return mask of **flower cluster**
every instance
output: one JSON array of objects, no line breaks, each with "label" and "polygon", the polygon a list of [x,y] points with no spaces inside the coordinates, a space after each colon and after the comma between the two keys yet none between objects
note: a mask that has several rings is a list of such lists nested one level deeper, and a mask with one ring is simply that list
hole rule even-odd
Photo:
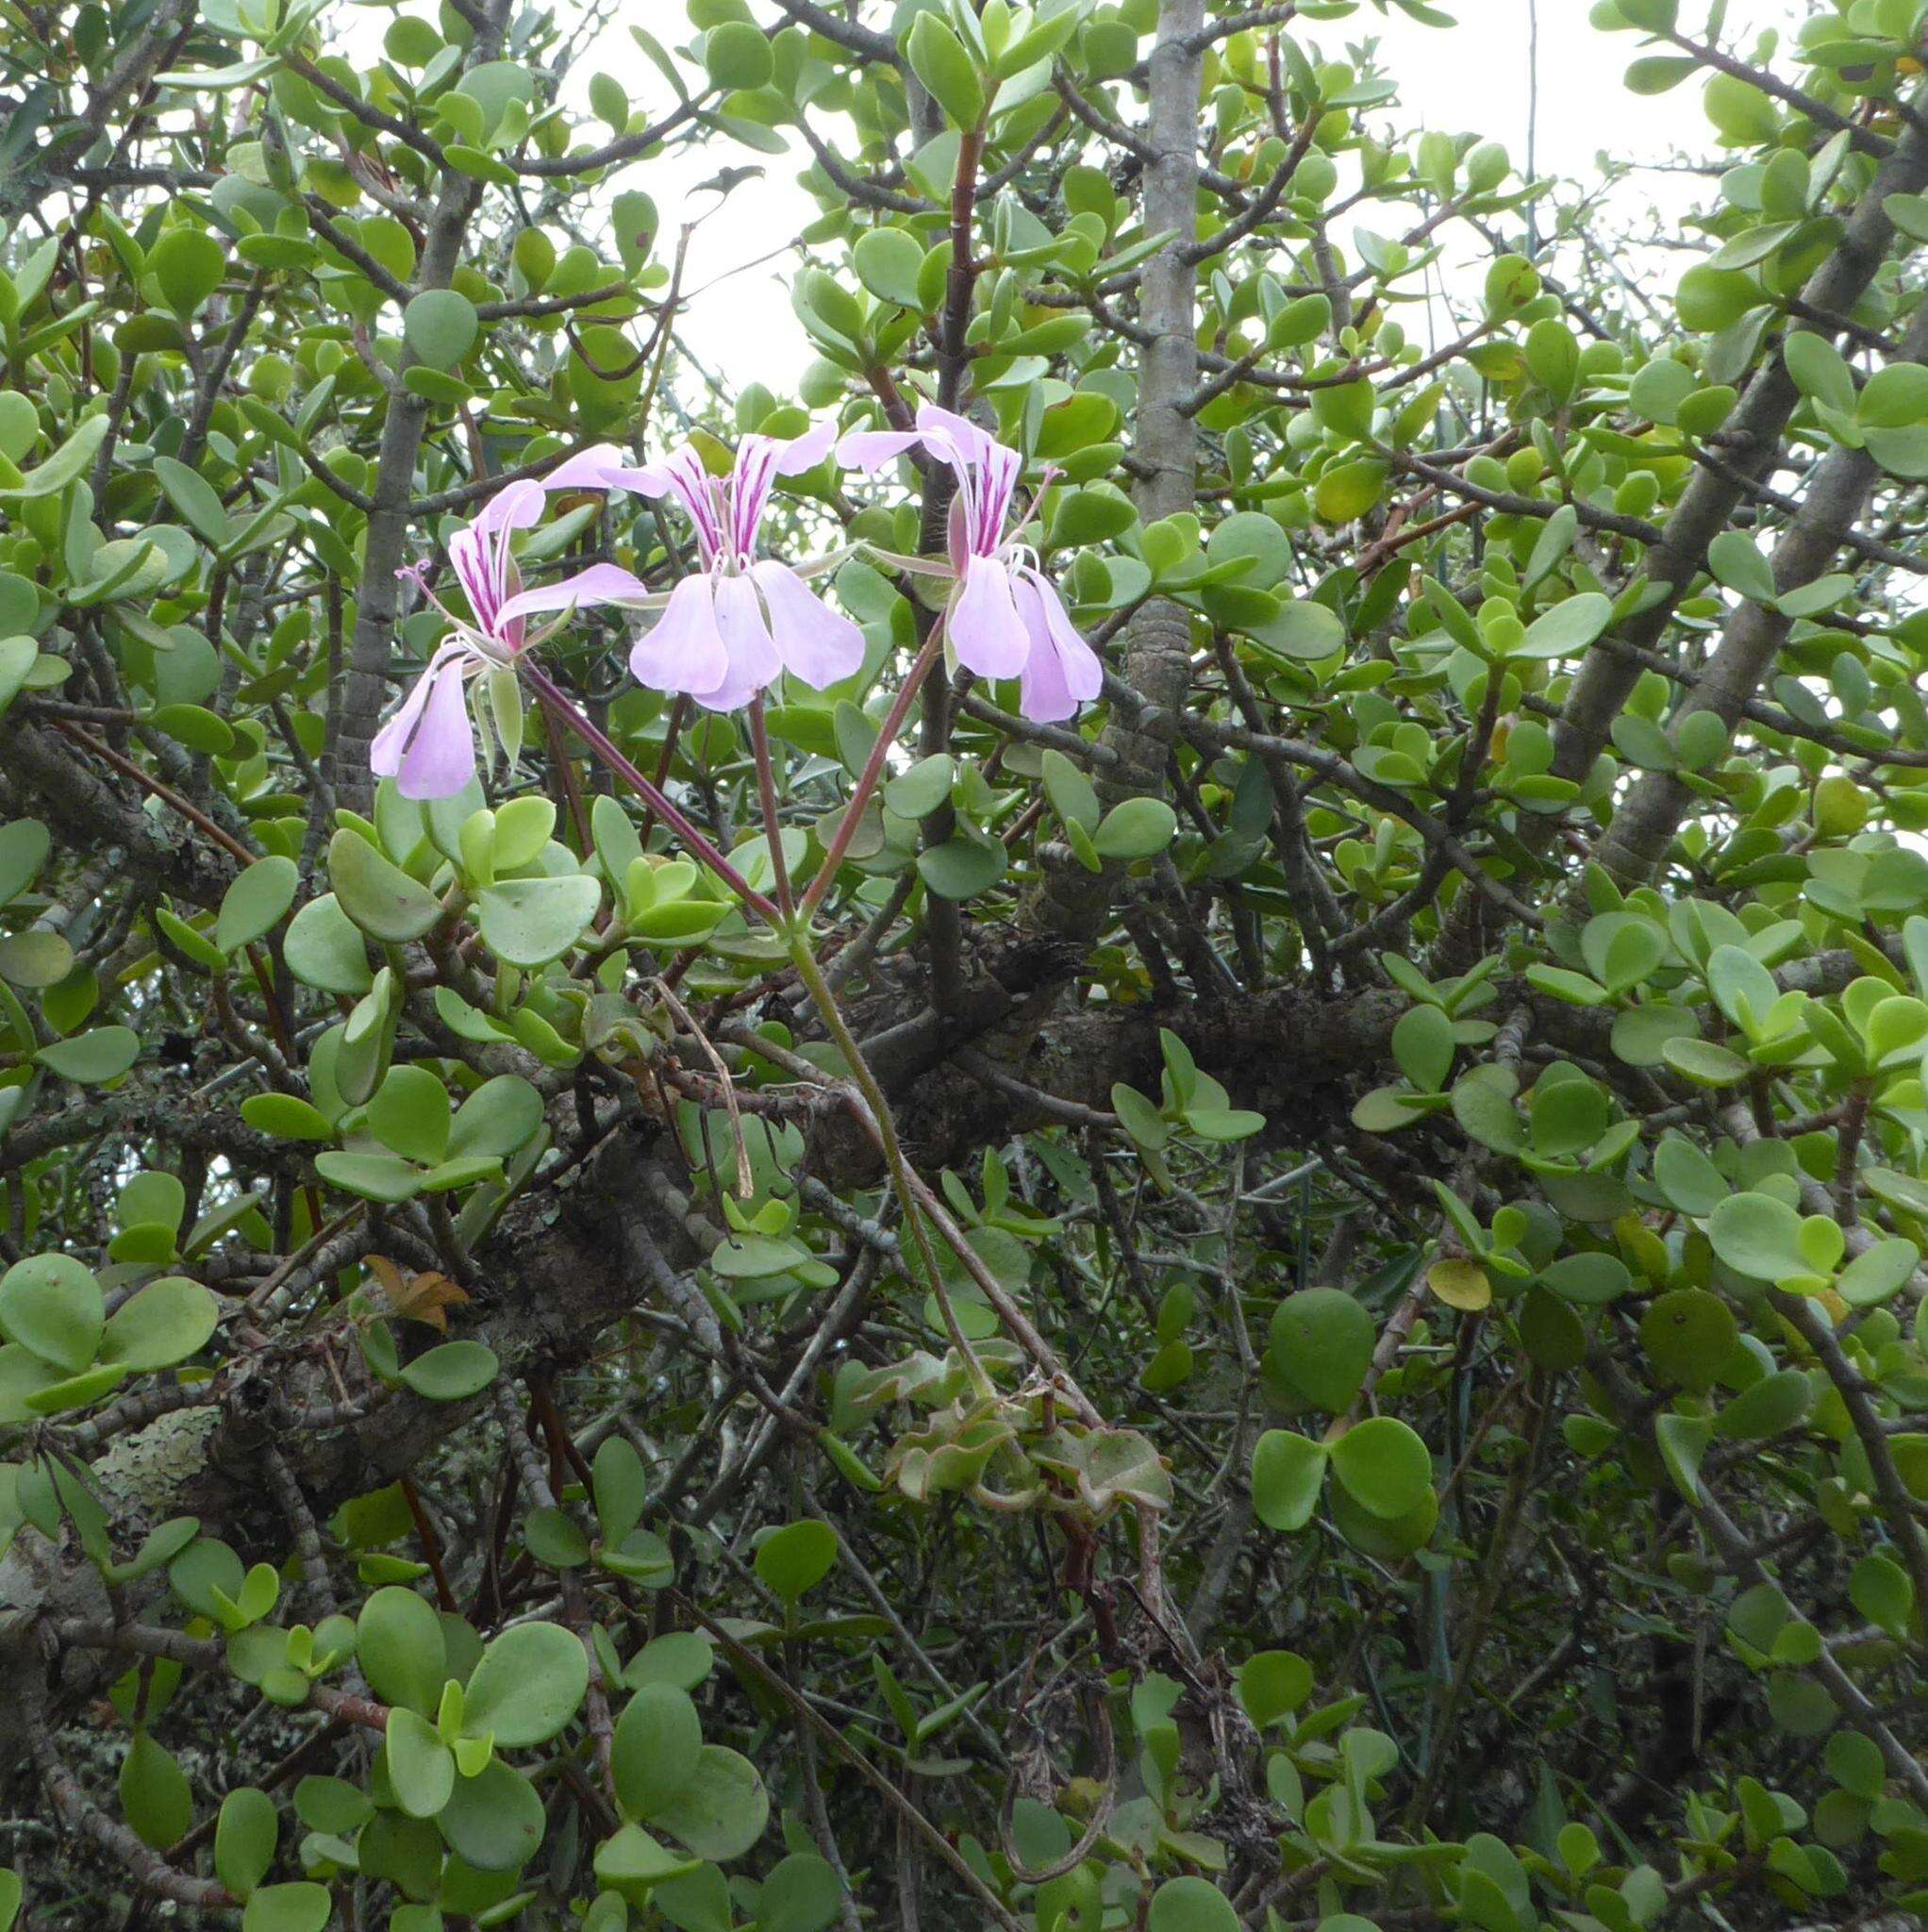
[{"label": "flower cluster", "polygon": [[1022,457],[961,416],[927,404],[919,410],[914,431],[854,432],[839,444],[839,460],[869,473],[917,445],[952,471],[956,480],[949,527],[949,549],[959,584],[948,615],[948,635],[960,664],[989,678],[1021,677],[1021,709],[1035,722],[1059,722],[1100,693],[1103,671],[1095,653],[1073,627],[1058,592],[1040,572],[1035,552],[1005,536],[1022,465]]},{"label": "flower cluster", "polygon": [[[641,685],[722,711],[741,708],[785,673],[820,691],[854,675],[863,663],[863,635],[856,624],[823,602],[791,565],[757,553],[760,524],[775,483],[829,460],[870,474],[916,446],[954,474],[948,549],[955,584],[944,619],[956,661],[985,678],[1020,678],[1021,709],[1035,722],[1061,722],[1100,692],[1103,670],[1030,548],[1006,537],[1023,458],[963,417],[925,405],[911,430],[838,434],[827,422],[790,441],[746,436],[727,475],[715,475],[690,443],[657,464],[636,465],[610,444],[578,453],[544,476],[507,485],[449,544],[450,564],[469,608],[460,617],[428,591],[419,565],[404,570],[449,622],[450,631],[372,746],[371,766],[408,798],[442,798],[462,790],[475,773],[474,739],[466,698],[471,681],[486,679],[497,716],[515,707],[516,659],[549,632],[529,633],[526,619],[594,606],[660,612],[631,647],[629,668]],[[550,491],[619,490],[674,502],[692,526],[699,566],[662,596],[621,566],[601,562],[553,583],[524,589],[509,545],[514,533],[536,524]]]},{"label": "flower cluster", "polygon": [[449,544],[451,568],[470,608],[467,619],[457,616],[427,588],[419,565],[399,573],[416,583],[449,621],[450,630],[404,701],[372,743],[371,763],[375,775],[393,778],[404,797],[437,798],[458,792],[474,774],[474,746],[466,706],[466,687],[473,678],[506,673],[511,681],[516,658],[530,643],[524,622],[529,616],[590,604],[636,603],[649,597],[648,588],[631,573],[602,563],[553,584],[524,591],[509,546],[512,534],[539,521],[546,495],[545,485],[524,480],[502,489]]}]

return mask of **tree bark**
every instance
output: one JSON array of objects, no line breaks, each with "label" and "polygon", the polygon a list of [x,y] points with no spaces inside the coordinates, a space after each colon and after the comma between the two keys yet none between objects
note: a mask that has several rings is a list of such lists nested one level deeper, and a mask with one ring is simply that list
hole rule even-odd
[{"label": "tree bark", "polygon": [[[397,573],[407,560],[414,475],[430,407],[426,399],[407,392],[391,397],[384,425],[364,542],[363,569],[333,768],[326,774],[340,804],[365,814],[370,810],[375,783],[369,763],[371,745],[391,695],[388,674],[398,605]],[[413,292],[448,288],[457,263],[468,225],[480,200],[481,183],[450,169],[445,173],[421,257]],[[501,46],[509,0],[492,0],[475,36],[464,69],[494,58]],[[413,359],[405,348],[399,367],[406,370]]]},{"label": "tree bark", "polygon": [[[1778,468],[1787,426],[1802,397],[1777,348],[1758,364],[1722,434],[1736,453],[1729,465],[1698,468],[1639,568],[1643,581],[1665,586],[1665,593],[1618,628],[1618,641],[1647,652],[1659,644],[1715,537],[1729,526],[1751,484],[1761,482]],[[1890,194],[1920,192],[1928,183],[1928,136],[1918,111],[1928,100],[1928,88],[1912,96],[1905,131],[1853,210],[1840,244],[1818,266],[1802,291],[1802,306],[1809,311],[1846,316],[1873,281],[1895,234],[1883,205]],[[1633,656],[1594,649],[1582,661],[1554,729],[1554,774],[1584,784],[1643,672]],[[1486,950],[1483,904],[1472,892],[1461,892],[1442,930],[1431,969],[1440,974],[1463,972]],[[1518,835],[1530,851],[1544,851],[1554,837],[1556,820],[1529,816]],[[1790,332],[1818,326],[1798,321]]]},{"label": "tree bark", "polygon": [[[1194,508],[1197,434],[1187,407],[1197,383],[1195,271],[1190,251],[1197,239],[1199,109],[1204,68],[1204,0],[1161,0],[1155,43],[1150,58],[1149,148],[1142,201],[1145,228],[1171,238],[1144,270],[1140,315],[1151,339],[1141,351],[1134,452],[1144,474],[1135,492],[1140,515],[1147,523]],[[1172,599],[1153,598],[1135,614],[1127,631],[1122,671],[1125,680],[1160,711],[1182,711],[1189,683],[1190,616]],[[1103,765],[1096,786],[1107,805],[1129,795],[1162,793],[1167,755],[1165,741],[1142,729],[1142,720],[1113,717],[1101,741],[1117,757]],[[1068,939],[1088,944],[1100,931],[1117,885],[1114,868],[1095,876],[1080,869],[1060,871],[1039,899],[1039,924]]]},{"label": "tree bark", "polygon": [[[1869,451],[1837,444],[1813,471],[1803,500],[1775,546],[1772,566],[1777,593],[1784,594],[1825,574],[1859,517],[1882,471]],[[1729,621],[1716,652],[1675,713],[1669,736],[1677,746],[1685,719],[1700,711],[1712,711],[1731,729],[1772,668],[1793,621],[1759,602],[1744,601]],[[1670,843],[1695,793],[1677,772],[1649,771],[1641,775],[1619,808],[1596,854],[1597,861],[1618,880],[1631,885],[1651,879],[1663,862]],[[1928,309],[1918,311],[1896,360],[1920,362],[1928,357]]]}]

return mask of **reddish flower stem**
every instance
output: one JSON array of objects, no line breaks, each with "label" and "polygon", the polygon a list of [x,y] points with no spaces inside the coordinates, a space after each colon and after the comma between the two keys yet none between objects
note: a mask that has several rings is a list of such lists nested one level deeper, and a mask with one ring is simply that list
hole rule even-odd
[{"label": "reddish flower stem", "polygon": [[519,668],[545,708],[586,743],[625,783],[689,852],[727,885],[737,897],[773,927],[782,929],[786,923],[777,906],[749,884],[714,845],[562,691],[530,658],[520,658]]},{"label": "reddish flower stem", "polygon": [[764,700],[760,692],[749,702],[749,724],[762,811],[775,885],[777,903],[786,922],[793,918],[794,907],[787,862],[782,844],[782,830],[766,725]]},{"label": "reddish flower stem", "polygon": [[873,745],[821,868],[800,900],[799,910],[807,920],[830,887],[855,836],[856,826],[878,782],[890,747],[942,646],[945,621],[940,614],[899,691]]}]

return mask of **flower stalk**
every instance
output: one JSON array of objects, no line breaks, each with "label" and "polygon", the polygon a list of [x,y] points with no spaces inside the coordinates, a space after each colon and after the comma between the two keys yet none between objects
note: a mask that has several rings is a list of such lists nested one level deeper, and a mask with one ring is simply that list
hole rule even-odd
[{"label": "flower stalk", "polygon": [[995,1387],[961,1326],[944,1281],[918,1199],[914,1177],[900,1141],[890,1107],[841,1010],[810,946],[806,930],[797,924],[790,931],[791,957],[800,979],[846,1064],[875,1125],[882,1153],[927,1287],[937,1304],[950,1341],[979,1396],[992,1396]]},{"label": "flower stalk", "polygon": [[875,740],[822,865],[804,893],[798,909],[806,923],[839,870],[864,811],[878,784],[891,746],[943,645],[944,623],[940,614],[897,693]]},{"label": "flower stalk", "polygon": [[751,733],[766,829],[779,897],[774,903],[752,886],[716,847],[528,658],[518,665],[545,712],[583,741],[688,849],[771,926],[786,937],[796,972],[846,1065],[875,1126],[885,1161],[927,1287],[939,1309],[948,1338],[980,1396],[994,1392],[990,1378],[962,1328],[942,1276],[889,1103],[815,957],[809,935],[809,913],[840,864],[854,824],[875,789],[890,744],[942,645],[942,621],[936,625],[893,703],[825,861],[801,906],[794,905],[783,854],[773,774],[760,696],[750,707]]},{"label": "flower stalk", "polygon": [[784,852],[773,772],[767,733],[764,700],[760,692],[751,700],[748,709],[750,734],[767,840],[775,885],[777,905],[787,926],[794,924],[795,908],[786,856]]},{"label": "flower stalk", "polygon": [[714,844],[567,696],[533,660],[524,657],[517,666],[545,709],[590,748],[617,774],[695,858],[717,875],[745,906],[777,930],[787,930],[789,922],[779,907],[750,884]]}]

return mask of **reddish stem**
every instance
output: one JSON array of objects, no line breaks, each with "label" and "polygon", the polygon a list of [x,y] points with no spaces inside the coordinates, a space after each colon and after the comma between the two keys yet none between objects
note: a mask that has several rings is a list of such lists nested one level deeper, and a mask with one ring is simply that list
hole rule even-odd
[{"label": "reddish stem", "polygon": [[924,679],[941,650],[945,624],[941,615],[933,625],[877,736],[849,804],[827,850],[823,863],[802,897],[799,908],[806,919],[814,910],[839,869],[863,812],[877,783],[889,750]]},{"label": "reddish stem", "polygon": [[777,907],[751,885],[707,839],[617,746],[577,708],[529,657],[519,659],[521,672],[546,708],[596,753],[625,782],[688,851],[724,882],[745,906],[754,909],[773,928],[785,924]]},{"label": "reddish stem", "polygon": [[749,704],[750,731],[767,841],[775,882],[777,903],[787,921],[794,914],[791,887],[782,842],[782,831],[768,739],[763,697],[759,692]]},{"label": "reddish stem", "polygon": [[[667,724],[663,745],[654,780],[658,791],[666,786],[673,761],[680,731],[687,715],[689,701],[686,695],[678,694],[674,699]],[[645,845],[654,824],[654,815],[645,809],[640,835]]]}]

